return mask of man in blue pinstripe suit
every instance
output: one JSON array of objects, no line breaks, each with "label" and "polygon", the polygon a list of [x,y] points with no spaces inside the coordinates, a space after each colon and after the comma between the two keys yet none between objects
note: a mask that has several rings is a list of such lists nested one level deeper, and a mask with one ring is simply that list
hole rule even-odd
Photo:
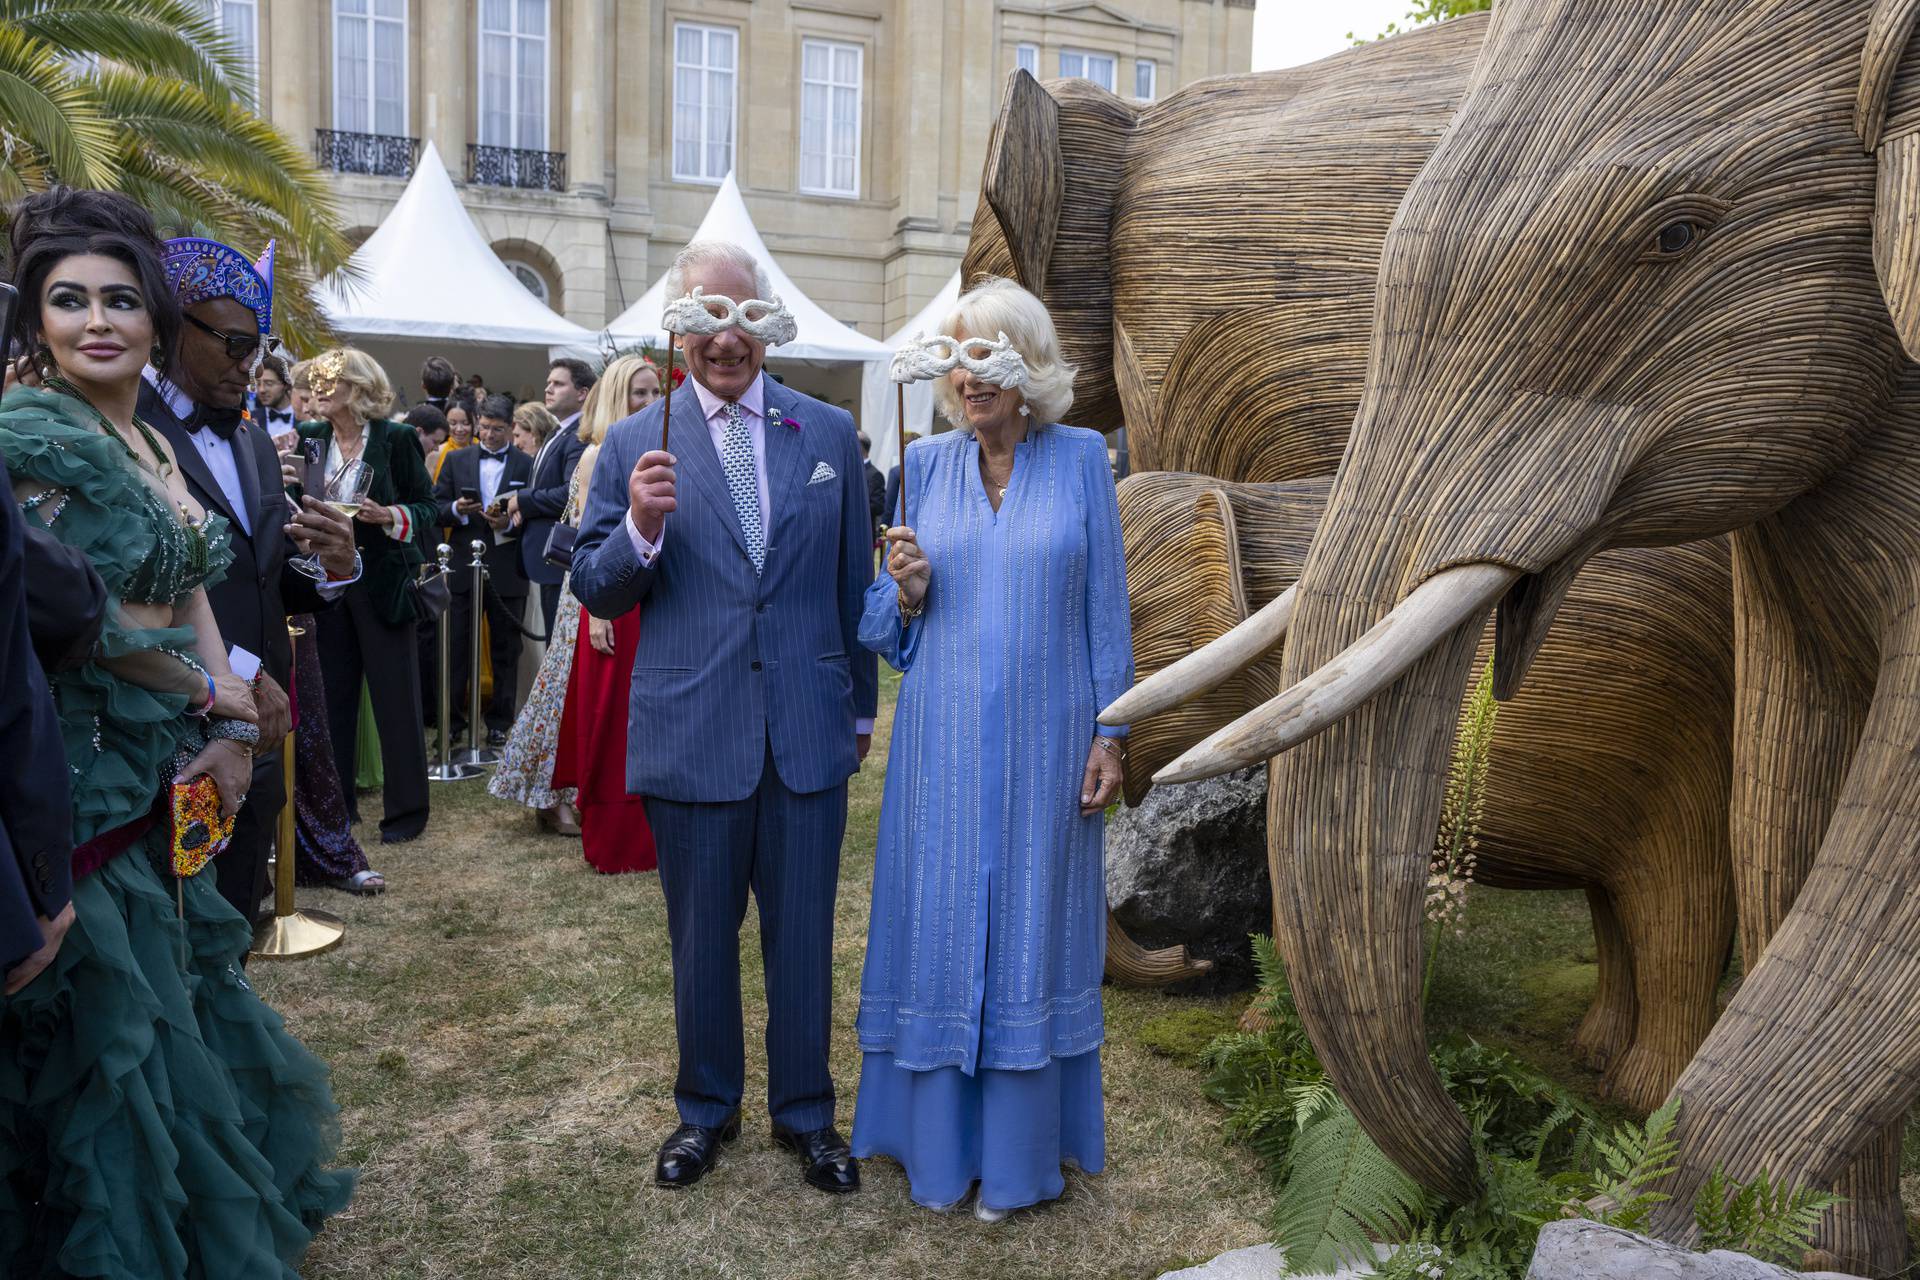
[{"label": "man in blue pinstripe suit", "polygon": [[[594,615],[609,619],[640,606],[642,619],[631,689],[627,790],[648,797],[672,944],[679,1065],[675,1095],[682,1123],[661,1147],[656,1183],[683,1188],[699,1180],[739,1129],[744,1067],[738,936],[750,887],[759,907],[768,1008],[769,1105],[775,1141],[799,1154],[809,1184],[833,1193],[857,1190],[858,1168],[834,1123],[835,1096],[828,1065],[833,911],[846,810],[846,782],[866,754],[877,704],[877,660],[856,641],[863,594],[872,577],[871,522],[855,429],[848,413],[787,389],[760,372],[767,346],[743,325],[682,339],[690,379],[674,398],[667,452],[660,449],[665,401],[612,427],[595,470],[572,564],[572,590]],[[694,242],[678,256],[669,278],[670,298],[701,287],[708,299],[769,299],[768,279],[749,253],[729,243]]]}]

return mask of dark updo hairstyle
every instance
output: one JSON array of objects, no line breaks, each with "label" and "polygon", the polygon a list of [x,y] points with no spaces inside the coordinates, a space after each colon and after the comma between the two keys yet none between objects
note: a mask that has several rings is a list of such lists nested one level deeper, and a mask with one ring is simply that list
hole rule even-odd
[{"label": "dark updo hairstyle", "polygon": [[449,394],[446,410],[450,412],[453,408],[461,408],[466,412],[469,427],[477,427],[478,417],[478,402],[476,396],[470,387],[462,385],[457,387]]},{"label": "dark updo hairstyle", "polygon": [[163,247],[153,219],[143,207],[120,193],[56,186],[20,200],[11,211],[10,253],[11,279],[21,298],[17,334],[30,353],[42,344],[41,295],[47,279],[59,263],[72,256],[97,255],[115,258],[132,268],[154,324],[156,343],[164,364],[173,354],[181,325],[181,310],[162,269]]}]

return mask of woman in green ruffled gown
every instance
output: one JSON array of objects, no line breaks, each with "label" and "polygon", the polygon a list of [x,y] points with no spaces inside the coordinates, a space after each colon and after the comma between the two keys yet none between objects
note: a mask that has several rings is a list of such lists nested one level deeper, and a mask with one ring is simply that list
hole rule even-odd
[{"label": "woman in green ruffled gown", "polygon": [[133,417],[142,364],[163,362],[179,326],[151,217],[120,195],[56,189],[27,200],[13,213],[12,254],[22,313],[19,330],[44,378],[45,389],[14,388],[0,403],[0,449],[26,516],[90,557],[115,606],[92,663],[51,680],[75,797],[74,922],[50,967],[17,994],[0,1001],[0,1275],[16,1280],[74,1276],[153,1280],[288,1278],[325,1219],[347,1205],[353,1175],[328,1169],[339,1139],[326,1067],[305,1050],[249,987],[241,967],[251,931],[220,896],[210,874],[183,879],[172,874],[170,784],[204,773],[214,777],[227,813],[238,809],[251,776],[252,695],[229,671],[203,588],[229,563],[224,522],[192,505],[164,439]]}]

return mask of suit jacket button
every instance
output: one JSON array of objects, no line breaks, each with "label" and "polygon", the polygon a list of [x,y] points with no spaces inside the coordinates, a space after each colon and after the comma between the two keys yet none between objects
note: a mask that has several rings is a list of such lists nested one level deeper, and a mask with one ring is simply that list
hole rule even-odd
[{"label": "suit jacket button", "polygon": [[751,670],[758,672],[762,670],[762,663],[756,660],[751,663]]},{"label": "suit jacket button", "polygon": [[767,606],[764,602],[756,603],[756,613],[764,614],[767,610]]}]

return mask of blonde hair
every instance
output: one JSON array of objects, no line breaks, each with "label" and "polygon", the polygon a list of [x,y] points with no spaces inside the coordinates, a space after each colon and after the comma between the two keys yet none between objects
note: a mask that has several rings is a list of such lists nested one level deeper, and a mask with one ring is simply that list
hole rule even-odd
[{"label": "blonde hair", "polygon": [[554,415],[539,402],[530,401],[520,404],[514,411],[512,421],[515,426],[523,427],[535,436],[537,444],[543,445],[560,424]]},{"label": "blonde hair", "polygon": [[391,412],[394,398],[390,383],[380,364],[363,351],[350,347],[340,347],[324,352],[306,364],[309,390],[319,395],[315,382],[324,383],[332,376],[352,388],[352,395],[348,397],[348,406],[355,416],[365,421],[387,418]]},{"label": "blonde hair", "polygon": [[[959,297],[941,328],[948,335],[992,340],[1003,332],[1027,364],[1028,380],[1019,392],[1032,414],[1036,425],[1058,422],[1072,404],[1075,368],[1063,361],[1053,320],[1041,300],[1012,280],[991,276]],[[970,430],[959,394],[948,377],[933,381],[936,404],[945,418],[960,430]]]},{"label": "blonde hair", "polygon": [[311,392],[310,379],[311,360],[302,360],[293,364],[289,371],[289,384],[290,388]]},{"label": "blonde hair", "polygon": [[613,360],[599,376],[583,404],[576,434],[585,444],[593,445],[602,444],[611,426],[629,416],[627,409],[628,390],[633,377],[640,369],[651,367],[651,363],[638,355],[626,355]]}]

